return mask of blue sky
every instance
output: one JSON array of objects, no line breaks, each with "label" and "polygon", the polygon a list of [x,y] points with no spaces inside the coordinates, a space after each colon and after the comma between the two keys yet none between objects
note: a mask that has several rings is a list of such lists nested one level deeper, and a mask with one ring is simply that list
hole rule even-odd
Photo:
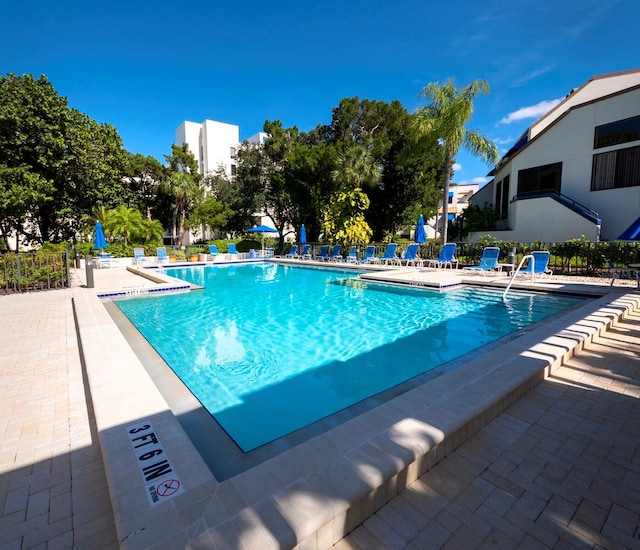
[{"label": "blue sky", "polygon": [[[45,74],[70,106],[117,128],[127,150],[164,160],[181,122],[210,119],[239,125],[241,140],[259,131],[267,118],[306,130],[331,121],[331,111],[344,96],[389,101],[397,99],[411,112],[424,103],[418,95],[425,84],[453,78],[459,87],[479,78],[489,81],[490,93],[477,99],[474,117],[468,126],[492,139],[504,153],[529,125],[558,100],[592,76],[640,67],[637,31],[640,21],[640,3],[635,0],[450,0],[444,2],[368,0],[203,2],[183,1],[41,2],[5,4],[0,24],[3,47],[0,53],[1,74]],[[484,182],[489,167],[462,151],[458,156],[454,183]]]}]

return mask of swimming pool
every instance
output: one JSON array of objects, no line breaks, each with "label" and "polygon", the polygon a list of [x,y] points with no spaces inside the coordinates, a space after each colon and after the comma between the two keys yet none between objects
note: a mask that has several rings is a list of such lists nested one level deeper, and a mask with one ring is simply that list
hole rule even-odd
[{"label": "swimming pool", "polygon": [[204,291],[121,300],[115,302],[209,412],[245,453],[294,431],[560,311],[581,301],[576,297],[513,293],[505,303],[500,292],[468,288],[444,292],[402,288],[353,280],[354,272],[260,263],[170,270],[173,276],[204,286]]}]

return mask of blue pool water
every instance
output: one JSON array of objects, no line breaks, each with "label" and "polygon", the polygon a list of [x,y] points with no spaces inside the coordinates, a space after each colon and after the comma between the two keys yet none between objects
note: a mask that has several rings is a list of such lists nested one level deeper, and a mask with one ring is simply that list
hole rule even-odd
[{"label": "blue pool water", "polygon": [[353,272],[261,263],[256,264],[172,269],[171,275],[205,287],[205,291],[119,300],[115,302],[242,450],[246,452],[336,412],[577,303],[579,299],[573,297],[512,293],[505,303],[500,292],[471,288],[442,292],[401,288],[355,281]]}]

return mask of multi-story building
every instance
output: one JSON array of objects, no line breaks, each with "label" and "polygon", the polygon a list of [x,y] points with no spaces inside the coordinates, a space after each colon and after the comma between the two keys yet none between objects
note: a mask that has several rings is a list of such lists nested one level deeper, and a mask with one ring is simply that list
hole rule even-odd
[{"label": "multi-story building", "polygon": [[480,235],[489,233],[498,239],[526,242],[540,241],[554,242],[584,236],[591,240],[615,240],[640,214],[640,69],[593,77],[581,86],[572,90],[563,101],[529,127],[505,155],[491,175],[495,178],[472,197],[472,204],[491,204],[501,217],[497,230],[478,232],[469,236],[473,243]]},{"label": "multi-story building", "polygon": [[[469,206],[469,202],[471,198],[478,190],[480,184],[459,184],[451,183],[448,197],[448,221],[455,221],[462,212]],[[425,226],[428,239],[434,239],[440,236],[443,226],[441,217],[443,210],[441,203],[438,209],[438,215],[425,221]]]},{"label": "multi-story building", "polygon": [[185,121],[176,129],[176,145],[187,143],[191,151],[198,162],[200,173],[204,175],[213,174],[222,168],[227,176],[235,176],[236,166],[236,151],[240,144],[239,135],[239,126],[211,120],[206,120],[200,123]]}]

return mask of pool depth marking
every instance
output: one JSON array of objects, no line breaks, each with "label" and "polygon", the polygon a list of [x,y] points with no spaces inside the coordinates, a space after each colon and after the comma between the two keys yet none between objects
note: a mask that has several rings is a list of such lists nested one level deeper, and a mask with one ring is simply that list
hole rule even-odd
[{"label": "pool depth marking", "polygon": [[169,461],[167,454],[154,431],[150,422],[145,422],[128,428],[127,433],[136,457],[149,499],[150,505],[154,506],[184,492],[183,486]]}]

